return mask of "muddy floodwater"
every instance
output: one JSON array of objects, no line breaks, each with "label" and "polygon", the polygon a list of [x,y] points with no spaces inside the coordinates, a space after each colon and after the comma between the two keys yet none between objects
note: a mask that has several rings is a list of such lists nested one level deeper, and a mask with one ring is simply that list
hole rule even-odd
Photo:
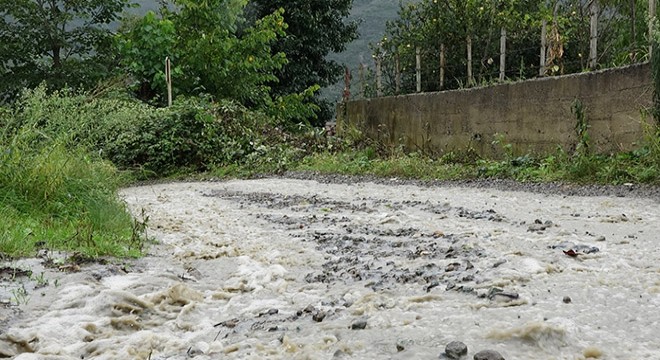
[{"label": "muddy floodwater", "polygon": [[469,347],[469,358],[482,349],[496,350],[507,359],[660,359],[660,205],[656,198],[557,195],[455,186],[429,186],[358,183],[323,183],[311,180],[274,178],[220,182],[159,184],[125,189],[120,193],[137,217],[148,217],[149,234],[154,240],[143,259],[118,263],[82,265],[80,272],[66,273],[40,268],[40,259],[13,260],[11,268],[30,268],[34,274],[43,274],[38,286],[32,274],[26,297],[16,296],[20,275],[0,292],[5,297],[0,315],[0,358],[32,359],[437,359],[450,341],[462,341]]}]

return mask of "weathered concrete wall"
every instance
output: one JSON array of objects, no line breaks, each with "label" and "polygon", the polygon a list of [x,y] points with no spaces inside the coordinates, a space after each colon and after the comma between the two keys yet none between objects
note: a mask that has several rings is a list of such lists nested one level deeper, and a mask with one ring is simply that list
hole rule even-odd
[{"label": "weathered concrete wall", "polygon": [[541,153],[553,151],[560,145],[567,150],[573,149],[578,140],[575,131],[576,117],[572,112],[572,104],[576,99],[582,102],[587,119],[592,148],[599,152],[610,152],[633,149],[642,138],[645,126],[643,122],[651,122],[646,113],[652,103],[651,71],[649,63],[628,67],[588,73],[547,78],[481,88],[351,101],[346,104],[344,109],[339,109],[339,126],[353,125],[365,132],[367,136],[379,139],[389,145],[402,144],[409,150],[420,150],[438,153],[454,150],[464,150],[470,147],[484,155],[497,155],[500,151],[500,146],[492,144],[496,134],[502,134],[506,143],[511,143],[517,153]]}]

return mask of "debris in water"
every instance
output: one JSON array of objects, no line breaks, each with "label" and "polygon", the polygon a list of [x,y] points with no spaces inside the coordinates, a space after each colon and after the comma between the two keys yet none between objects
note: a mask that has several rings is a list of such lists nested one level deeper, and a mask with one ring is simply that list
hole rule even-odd
[{"label": "debris in water", "polygon": [[215,324],[214,327],[223,326],[229,328],[233,328],[237,326],[239,322],[239,319],[235,318],[234,319],[228,320]]}]

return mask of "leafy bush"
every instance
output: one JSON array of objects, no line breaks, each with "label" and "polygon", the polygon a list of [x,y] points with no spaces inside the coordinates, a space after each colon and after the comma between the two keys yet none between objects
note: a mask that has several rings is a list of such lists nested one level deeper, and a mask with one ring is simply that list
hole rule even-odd
[{"label": "leafy bush", "polygon": [[[328,146],[323,131],[301,124],[293,126],[289,118],[275,117],[251,110],[233,101],[225,100],[213,102],[203,98],[179,98],[171,108],[158,108],[144,104],[119,93],[110,92],[104,96],[97,97],[65,90],[48,94],[42,86],[34,90],[26,91],[11,111],[11,119],[0,123],[8,134],[23,128],[35,129],[33,139],[23,139],[37,145],[44,138],[59,139],[69,148],[83,148],[101,155],[121,169],[138,170],[140,176],[155,177],[172,175],[176,173],[206,171],[216,167],[235,165],[250,166],[266,171],[281,170],[310,152],[323,150]],[[300,98],[284,100],[283,106],[293,106],[296,110],[291,116],[305,111]]]}]

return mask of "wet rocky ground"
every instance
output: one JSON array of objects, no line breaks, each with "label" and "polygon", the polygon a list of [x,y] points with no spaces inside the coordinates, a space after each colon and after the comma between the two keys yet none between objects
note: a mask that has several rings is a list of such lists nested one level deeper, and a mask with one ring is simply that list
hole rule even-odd
[{"label": "wet rocky ground", "polygon": [[[531,358],[545,359],[618,358],[625,354],[660,356],[652,344],[660,326],[654,309],[660,304],[659,255],[655,242],[658,231],[660,191],[656,187],[632,185],[583,187],[558,184],[529,184],[498,180],[442,183],[295,173],[284,177],[239,181],[157,185],[128,189],[123,194],[137,215],[143,208],[150,217],[150,230],[157,242],[146,258],[129,264],[83,264],[77,271],[96,292],[111,291],[123,294],[110,312],[93,321],[86,317],[84,329],[66,338],[74,345],[60,346],[38,327],[42,316],[64,321],[50,303],[18,306],[5,299],[5,308],[25,311],[18,316],[6,316],[0,328],[0,356],[29,359],[28,354],[49,354],[69,358],[113,358],[127,354],[146,359],[219,358],[405,358],[461,358],[463,349],[455,340],[467,343],[469,359],[482,350],[495,350],[508,359]],[[47,286],[43,297],[55,296],[81,283],[50,271],[46,276],[59,279],[59,287]],[[622,336],[636,343],[634,351],[611,344]],[[642,329],[614,329],[620,321],[634,319]],[[607,320],[598,314],[615,311]]]},{"label": "wet rocky ground", "polygon": [[[281,176],[287,178],[316,181],[325,183],[350,184],[365,182],[388,185],[409,185],[425,187],[460,187],[482,189],[492,189],[504,191],[521,191],[549,195],[574,196],[585,196],[589,197],[600,196],[652,199],[660,201],[660,184],[639,184],[627,183],[618,185],[602,184],[581,184],[557,182],[523,182],[506,179],[475,179],[442,181],[438,180],[420,180],[400,178],[387,178],[372,176],[357,176],[333,174],[322,174],[314,172],[287,172]],[[264,178],[272,177],[269,175]]]}]

